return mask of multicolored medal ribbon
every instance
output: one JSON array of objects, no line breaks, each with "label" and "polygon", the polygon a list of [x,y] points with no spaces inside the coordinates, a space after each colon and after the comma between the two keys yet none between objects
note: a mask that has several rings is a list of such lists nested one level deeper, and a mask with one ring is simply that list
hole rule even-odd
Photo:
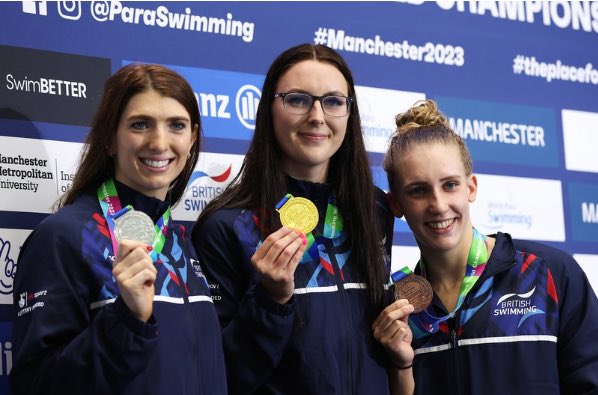
[{"label": "multicolored medal ribbon", "polygon": [[98,199],[109,228],[114,253],[116,256],[118,249],[118,242],[123,239],[135,240],[140,241],[152,246],[152,250],[149,254],[153,261],[156,261],[165,244],[165,235],[167,231],[171,209],[169,206],[155,225],[148,215],[140,211],[135,211],[132,206],[122,207],[113,179],[111,178],[101,184],[97,191]]},{"label": "multicolored medal ribbon", "polygon": [[316,206],[308,199],[295,197],[290,194],[286,194],[275,206],[276,210],[280,213],[281,223],[285,226],[301,230],[305,234],[308,241],[307,252],[308,256],[313,260],[319,261],[319,254],[316,242],[315,244],[316,237],[324,237],[330,239],[334,239],[340,236],[343,230],[343,220],[333,195],[329,196],[323,230],[321,235],[317,235],[316,227],[319,220],[319,215]]},{"label": "multicolored medal ribbon", "polygon": [[[473,228],[473,235],[472,244],[469,251],[465,275],[460,289],[457,304],[454,310],[448,314],[442,317],[438,317],[433,314],[428,307],[431,301],[430,295],[430,302],[418,312],[414,310],[414,314],[410,315],[410,323],[414,325],[423,332],[434,333],[438,331],[440,323],[445,321],[454,316],[455,312],[460,308],[469,292],[473,287],[485,269],[489,256],[486,236],[479,232],[477,229]],[[398,289],[403,281],[413,282],[415,280],[407,280],[413,277],[422,277],[425,281],[425,266],[424,261],[420,259],[419,264],[422,269],[422,276],[418,276],[412,273],[408,266],[390,275],[395,283],[395,295],[399,293]],[[425,297],[417,295],[415,298],[415,303],[420,303],[420,299],[425,299]],[[424,285],[415,285],[417,291],[427,287]],[[406,298],[411,302],[413,301],[407,296]]]}]

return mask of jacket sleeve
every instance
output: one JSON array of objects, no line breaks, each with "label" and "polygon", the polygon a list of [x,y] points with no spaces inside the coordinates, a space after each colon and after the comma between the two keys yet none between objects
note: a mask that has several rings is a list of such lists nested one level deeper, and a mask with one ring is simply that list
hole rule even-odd
[{"label": "jacket sleeve", "polygon": [[[294,298],[287,304],[281,305],[273,301],[266,295],[257,281],[257,277],[251,265],[249,258],[245,258],[243,247],[233,226],[237,211],[227,210],[215,213],[193,232],[193,243],[203,270],[210,285],[223,332],[223,344],[226,361],[229,394],[248,394],[255,393],[276,368],[280,361],[291,334],[294,317]],[[255,247],[247,247],[252,254]]]},{"label": "jacket sleeve", "polygon": [[558,346],[558,360],[561,389],[562,394],[593,394],[598,392],[598,349],[597,345],[598,333],[598,300],[584,272],[575,260],[563,252],[558,252],[563,254],[556,260],[563,262],[559,268],[562,272],[556,275],[561,278],[560,285],[563,292],[559,296],[560,300]]},{"label": "jacket sleeve", "polygon": [[24,244],[19,257],[14,287],[14,308],[13,333],[15,360],[9,379],[12,394],[116,394],[133,377],[143,369],[155,348],[157,337],[157,326],[156,322],[144,323],[135,318],[119,297],[115,302],[96,310],[98,314],[92,315],[89,304],[91,292],[99,287],[94,284],[89,272],[89,263],[84,261],[72,233],[74,229],[65,229],[54,221],[45,221],[31,234]]}]

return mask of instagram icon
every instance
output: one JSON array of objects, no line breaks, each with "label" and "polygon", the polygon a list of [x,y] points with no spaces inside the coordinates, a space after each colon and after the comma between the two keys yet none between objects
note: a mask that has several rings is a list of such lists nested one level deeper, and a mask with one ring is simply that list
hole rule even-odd
[{"label": "instagram icon", "polygon": [[57,3],[58,13],[62,18],[72,20],[76,20],[80,19],[81,15],[81,1],[58,1]]}]

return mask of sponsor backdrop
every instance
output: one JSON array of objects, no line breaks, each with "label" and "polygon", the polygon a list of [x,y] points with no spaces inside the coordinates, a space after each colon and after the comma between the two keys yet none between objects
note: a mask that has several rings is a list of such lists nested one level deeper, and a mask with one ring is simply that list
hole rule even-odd
[{"label": "sponsor backdrop", "polygon": [[[208,201],[219,194],[238,171],[255,125],[255,113],[265,72],[275,56],[286,48],[304,42],[325,44],[338,50],[353,68],[366,139],[376,183],[385,190],[387,185],[381,162],[395,116],[421,98],[436,98],[454,128],[470,146],[480,187],[479,197],[473,207],[474,221],[483,232],[507,231],[519,238],[538,240],[561,248],[575,255],[598,290],[598,28],[598,1],[517,2],[513,1],[300,2],[214,2],[25,1],[0,3],[0,393],[8,393],[6,376],[12,365],[11,321],[12,287],[19,249],[29,232],[51,212],[53,201],[70,186],[82,144],[107,76],[129,62],[162,63],[180,72],[191,82],[201,109],[205,138],[204,152],[183,199],[175,211],[175,219],[192,222]],[[413,265],[418,257],[415,241],[404,221],[396,220],[393,265]]]}]

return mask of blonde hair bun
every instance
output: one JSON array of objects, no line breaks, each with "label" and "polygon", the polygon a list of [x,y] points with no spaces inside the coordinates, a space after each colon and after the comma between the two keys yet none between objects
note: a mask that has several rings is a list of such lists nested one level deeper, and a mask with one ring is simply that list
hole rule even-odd
[{"label": "blonde hair bun", "polygon": [[406,133],[412,130],[424,127],[430,127],[436,125],[442,125],[450,129],[449,123],[447,119],[438,109],[436,102],[429,99],[417,101],[409,110],[404,113],[399,114],[395,117],[395,121],[397,128],[396,133],[401,134]]}]

